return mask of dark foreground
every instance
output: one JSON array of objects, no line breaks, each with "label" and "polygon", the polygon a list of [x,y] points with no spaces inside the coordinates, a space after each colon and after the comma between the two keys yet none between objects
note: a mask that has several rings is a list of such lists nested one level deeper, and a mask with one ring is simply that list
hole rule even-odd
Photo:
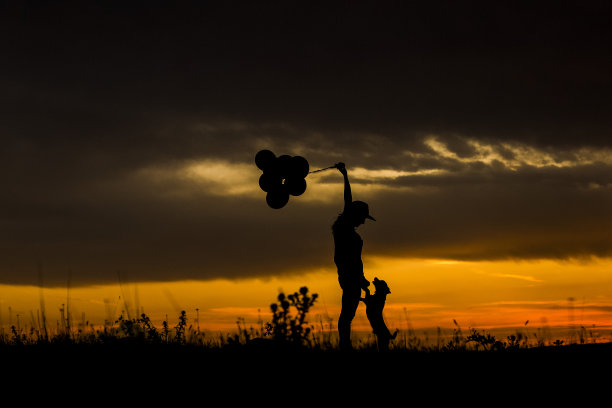
[{"label": "dark foreground", "polygon": [[[500,399],[528,392],[550,393],[550,397],[580,389],[586,384],[593,387],[608,378],[612,360],[612,343],[517,349],[513,351],[476,351],[432,352],[396,351],[384,353],[369,351],[342,352],[250,347],[212,348],[171,345],[99,345],[59,344],[8,346],[0,347],[5,389],[10,391],[12,383],[37,390],[47,387],[56,391],[66,388],[94,393],[101,389],[112,393],[131,388],[131,396],[178,395],[196,390],[219,394],[222,390],[233,389],[227,398],[275,398],[280,395],[318,395],[323,400],[339,393],[368,396],[379,393],[381,398],[397,393],[424,393],[435,399],[463,398],[496,394]],[[246,390],[257,390],[258,396]],[[568,389],[562,384],[573,384]],[[138,383],[146,388],[139,389]]]}]

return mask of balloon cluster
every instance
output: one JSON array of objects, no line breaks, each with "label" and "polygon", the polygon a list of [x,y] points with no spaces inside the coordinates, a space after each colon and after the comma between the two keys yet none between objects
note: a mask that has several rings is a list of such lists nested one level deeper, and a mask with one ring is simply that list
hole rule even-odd
[{"label": "balloon cluster", "polygon": [[259,184],[262,190],[267,193],[266,200],[267,204],[272,208],[279,209],[283,207],[288,203],[290,195],[298,196],[304,193],[306,189],[306,182],[305,178],[309,172],[309,165],[306,159],[300,156],[295,156],[283,155],[276,157],[274,153],[269,150],[260,150],[255,157],[255,163],[263,172],[259,179]]}]

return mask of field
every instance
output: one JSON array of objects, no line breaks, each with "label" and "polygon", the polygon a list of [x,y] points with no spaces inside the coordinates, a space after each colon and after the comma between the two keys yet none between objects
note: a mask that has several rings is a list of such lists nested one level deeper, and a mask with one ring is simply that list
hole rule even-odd
[{"label": "field", "polygon": [[[185,393],[189,387],[204,387],[211,392],[232,388],[272,394],[264,398],[283,396],[290,398],[337,387],[343,383],[359,385],[354,391],[369,395],[376,389],[388,389],[389,393],[417,393],[434,392],[431,397],[450,398],[449,392],[461,392],[476,387],[476,395],[487,395],[528,384],[544,391],[570,380],[575,384],[585,381],[599,381],[606,377],[598,374],[612,359],[612,341],[582,328],[562,340],[543,335],[543,330],[518,330],[505,336],[485,330],[463,329],[457,324],[451,331],[439,331],[428,338],[409,330],[401,330],[388,352],[378,352],[375,336],[363,336],[354,342],[354,352],[340,352],[334,327],[317,326],[308,322],[308,312],[316,298],[305,289],[288,296],[281,294],[268,322],[255,329],[238,320],[235,332],[213,336],[193,326],[184,311],[172,322],[164,321],[160,327],[155,326],[145,314],[129,320],[123,316],[103,327],[71,325],[69,320],[62,321],[52,330],[45,326],[15,327],[0,332],[0,353],[8,386],[15,383],[37,389],[41,387],[69,387],[83,391],[105,384],[121,388],[144,382],[150,385],[139,391],[131,390],[132,397],[150,398],[155,393],[169,395]],[[243,398],[253,395],[240,392],[230,398]]]},{"label": "field", "polygon": [[48,339],[9,340],[0,346],[4,389],[42,403],[63,394],[80,404],[98,398],[115,400],[121,404],[173,404],[199,400],[207,401],[222,400],[228,405],[262,403],[266,405],[313,404],[318,400],[333,404],[388,403],[403,398],[414,400],[432,399],[437,404],[469,400],[519,399],[549,404],[569,393],[578,397],[604,386],[612,358],[612,343],[599,343],[517,346],[504,341],[493,347],[486,335],[478,341],[475,333],[451,339],[444,347],[405,347],[403,342],[387,352],[377,352],[375,343],[360,343],[354,352],[340,352],[333,342],[325,345],[328,333],[314,333],[319,339],[308,345],[265,338],[246,339],[245,334],[236,333],[210,343],[195,333],[180,336],[174,328],[167,338],[151,339],[145,331],[135,331],[130,336],[116,327],[112,331],[68,336],[58,335]]},{"label": "field", "polygon": [[[47,396],[64,389],[72,396],[92,397],[101,391],[116,398],[127,398],[134,403],[184,400],[188,396],[206,399],[218,396],[227,402],[251,404],[255,399],[277,404],[310,400],[315,397],[334,403],[345,402],[347,398],[355,402],[391,400],[399,397],[432,398],[441,403],[458,399],[511,397],[550,402],[565,391],[584,393],[605,381],[612,359],[612,343],[599,343],[488,349],[474,346],[464,337],[466,348],[416,349],[396,347],[385,353],[377,352],[374,343],[348,353],[318,347],[299,346],[289,343],[228,342],[222,345],[202,344],[174,341],[150,342],[143,338],[106,337],[103,339],[82,341],[56,338],[48,342],[21,344],[3,344],[0,348],[6,390],[25,386],[25,390],[41,390]],[[528,389],[530,394],[518,397]]]},{"label": "field", "polygon": [[[157,325],[143,312],[137,317],[123,311],[116,317],[105,321],[103,325],[94,325],[84,320],[75,323],[69,311],[62,308],[60,320],[53,322],[48,322],[44,312],[33,313],[29,324],[20,324],[0,327],[0,349],[5,350],[70,348],[93,349],[136,347],[163,349],[181,349],[230,352],[271,351],[291,351],[333,353],[338,351],[337,329],[334,325],[334,319],[309,315],[319,295],[310,293],[307,287],[303,287],[291,294],[280,293],[275,302],[270,305],[270,315],[266,318],[260,318],[256,327],[247,324],[243,318],[237,318],[235,331],[224,333],[215,333],[200,329],[199,319],[190,318],[184,310],[173,321],[168,318]],[[562,328],[540,327],[536,328],[528,327],[528,320],[522,327],[509,330],[469,328],[463,328],[454,320],[452,329],[436,328],[433,332],[417,331],[411,328],[408,321],[406,329],[400,330],[387,351],[393,353],[502,352],[545,350],[561,351],[575,348],[580,345],[581,349],[592,348],[596,345],[612,343],[612,333],[609,329],[574,325]],[[366,353],[379,351],[375,335],[369,333],[352,333],[354,352]]]}]

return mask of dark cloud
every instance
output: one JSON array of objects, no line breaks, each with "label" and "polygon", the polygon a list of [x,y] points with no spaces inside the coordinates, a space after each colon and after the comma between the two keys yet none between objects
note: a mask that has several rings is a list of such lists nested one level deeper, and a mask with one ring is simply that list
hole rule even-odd
[{"label": "dark cloud", "polygon": [[532,2],[505,4],[438,2],[419,3],[371,2],[347,6],[317,5],[311,2],[271,5],[224,3],[150,4],[146,2],[113,8],[109,3],[22,5],[4,14],[4,59],[3,70],[12,117],[21,119],[21,126],[61,138],[68,131],[92,133],[92,121],[99,133],[132,124],[132,131],[144,122],[177,119],[189,115],[269,122],[285,121],[306,128],[384,133],[417,132],[456,133],[482,137],[525,139],[544,144],[606,144],[610,128],[609,109],[610,33],[606,17],[610,7],[606,2]]},{"label": "dark cloud", "polygon": [[[237,165],[248,163],[259,148],[306,156],[314,168],[344,161],[352,168],[406,171],[440,170],[439,174],[405,176],[392,179],[355,178],[355,192],[370,198],[380,222],[367,228],[366,250],[379,254],[471,259],[610,256],[610,232],[610,108],[611,32],[606,16],[611,12],[609,2],[498,2],[428,2],[354,2],[344,6],[306,2],[269,4],[226,2],[133,2],[129,4],[106,2],[24,2],[0,5],[0,44],[3,54],[0,171],[1,194],[0,281],[18,283],[36,282],[36,262],[43,261],[49,282],[61,284],[68,270],[75,281],[90,283],[114,280],[119,269],[138,281],[266,275],[331,264],[329,227],[340,204],[294,199],[289,207],[274,213],[251,194],[224,196],[215,191],[219,186],[177,176],[188,164],[212,158]],[[433,137],[449,151],[444,154],[425,142]],[[319,182],[338,182],[336,174],[321,174]],[[544,164],[529,161],[524,152],[549,160]],[[370,194],[371,185],[385,188]],[[488,160],[479,146],[488,148]]]},{"label": "dark cloud", "polygon": [[[477,174],[473,172],[445,177],[432,177],[426,183],[436,187],[427,194],[391,194],[377,197],[377,210],[394,223],[390,230],[373,228],[367,231],[376,237],[376,251],[420,257],[437,257],[469,260],[523,258],[588,258],[592,256],[610,257],[612,217],[609,210],[612,197],[608,175],[598,173],[596,179],[604,179],[607,188],[588,187],[592,179],[586,175],[576,177],[577,170],[573,172],[561,170],[528,170],[513,172],[502,172],[487,168]],[[607,165],[605,172],[610,173]],[[587,174],[593,169],[586,169]]]},{"label": "dark cloud", "polygon": [[[342,205],[341,189],[328,203],[308,200],[327,182],[340,182],[340,176],[334,172],[310,177],[312,185],[304,197],[293,198],[288,206],[277,212],[265,206],[263,193],[221,196],[220,186],[178,177],[183,164],[159,167],[158,172],[117,174],[115,178],[93,180],[73,176],[70,183],[49,179],[38,188],[22,188],[21,194],[6,199],[3,227],[2,279],[7,282],[35,282],[37,261],[43,261],[49,283],[62,284],[69,271],[73,280],[83,283],[114,281],[119,271],[134,280],[205,279],[275,275],[331,265],[332,249],[330,226]],[[560,258],[610,257],[612,221],[609,209],[612,198],[610,165],[599,163],[562,167],[547,166],[539,168],[526,165],[511,170],[500,163],[480,164],[457,162],[451,171],[430,175],[414,175],[375,181],[357,177],[353,178],[354,197],[368,200],[378,221],[362,227],[366,254],[473,260]],[[384,190],[371,193],[370,185]],[[439,168],[449,159],[439,158]],[[257,173],[250,182],[255,186]]]}]

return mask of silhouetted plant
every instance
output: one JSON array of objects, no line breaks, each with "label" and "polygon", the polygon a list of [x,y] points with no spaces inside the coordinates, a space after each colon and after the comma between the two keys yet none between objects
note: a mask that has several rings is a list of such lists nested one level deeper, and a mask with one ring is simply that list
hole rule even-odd
[{"label": "silhouetted plant", "polygon": [[466,350],[466,341],[463,336],[461,328],[455,319],[453,321],[454,325],[457,327],[453,329],[453,334],[451,338],[447,343],[447,344],[442,347],[442,351],[461,351]]},{"label": "silhouetted plant", "polygon": [[[115,322],[118,324],[118,333],[121,338],[143,342],[158,343],[161,341],[161,336],[146,314],[142,313],[138,319],[125,319],[122,313]],[[104,332],[98,332],[98,339],[108,341],[113,335],[113,328],[104,327]],[[82,339],[88,336],[80,335],[79,338]]]},{"label": "silhouetted plant", "polygon": [[511,335],[507,336],[507,348],[514,350],[520,348],[522,338],[522,334],[521,333],[517,333],[517,335]]},{"label": "silhouetted plant", "polygon": [[175,327],[176,332],[175,337],[175,341],[178,343],[184,343],[185,341],[185,331],[187,318],[186,317],[186,313],[184,310],[180,312],[178,324]]},{"label": "silhouetted plant", "polygon": [[[143,313],[137,318],[126,319],[123,311],[117,320],[109,319],[99,329],[85,321],[69,331],[58,321],[56,330],[46,329],[33,318],[31,325],[17,324],[0,327],[0,346],[23,346],[50,345],[69,346],[81,344],[96,345],[115,345],[123,343],[152,344],[160,345],[169,343],[178,345],[220,348],[226,345],[261,344],[262,336],[271,337],[273,341],[264,340],[264,344],[275,346],[277,341],[292,345],[305,345],[318,350],[332,349],[338,345],[332,339],[335,333],[332,316],[316,316],[318,332],[307,321],[308,315],[317,298],[317,294],[310,294],[305,286],[298,291],[287,296],[282,293],[278,295],[277,302],[271,305],[272,321],[264,325],[258,318],[258,329],[248,328],[243,318],[237,319],[238,333],[208,337],[204,343],[204,334],[188,325],[185,311],[181,311],[176,327],[168,326],[168,315],[161,325],[156,327],[148,316]],[[424,341],[410,326],[404,334],[404,341],[393,349],[399,351],[462,351],[466,350],[485,351],[519,350],[525,348],[551,346],[560,348],[574,343],[565,338],[552,341],[552,335],[547,327],[539,328],[532,333],[525,329],[520,328],[500,341],[486,331],[480,332],[471,328],[469,336],[464,335],[458,323],[453,321],[455,327],[449,340],[438,327],[437,337],[431,346],[426,332]],[[590,327],[580,326],[581,332],[574,333],[580,343],[610,342],[594,326]],[[366,351],[375,348],[371,335],[359,338],[360,350]]]},{"label": "silhouetted plant", "polygon": [[318,336],[313,336],[314,346],[320,349],[333,349],[332,340],[332,333],[334,333],[334,320],[331,316],[327,315],[318,315],[319,325],[319,331]]},{"label": "silhouetted plant", "polygon": [[164,343],[169,341],[169,332],[170,332],[167,320],[164,320],[162,323],[162,333]]},{"label": "silhouetted plant", "polygon": [[[313,294],[309,296],[307,287],[302,287],[299,291],[287,296],[283,293],[280,293],[277,298],[278,302],[271,304],[270,308],[272,313],[272,322],[265,325],[265,334],[278,341],[287,342],[298,344],[311,343],[310,335],[312,330],[307,324],[306,318],[308,313],[318,297],[318,294]],[[296,312],[295,317],[291,313],[292,307]]]},{"label": "silhouetted plant", "polygon": [[490,351],[491,350],[500,350],[504,349],[504,344],[496,339],[494,336],[489,333],[483,334],[479,333],[476,329],[472,329],[472,334],[467,337],[467,342],[474,342],[478,350],[478,346],[482,346],[484,350]]},{"label": "silhouetted plant", "polygon": [[148,342],[158,343],[160,340],[160,336],[157,330],[153,325],[149,317],[143,312],[138,320],[138,321],[143,327],[146,334],[146,338]]},{"label": "silhouetted plant", "polygon": [[133,320],[124,318],[123,314],[122,313],[116,321],[114,322],[118,324],[118,325],[120,332],[126,337],[136,337],[135,323]]},{"label": "silhouetted plant", "polygon": [[15,326],[13,325],[11,326],[11,330],[13,337],[13,339],[12,340],[14,344],[21,345],[24,343],[24,339],[22,337],[18,332]]},{"label": "silhouetted plant", "polygon": [[257,330],[251,326],[248,329],[245,320],[243,317],[238,317],[236,322],[237,326],[237,334],[234,335],[232,342],[238,344],[244,344],[248,343],[252,339],[260,337],[265,334],[265,327],[263,322],[259,322],[259,323],[263,330]]}]

